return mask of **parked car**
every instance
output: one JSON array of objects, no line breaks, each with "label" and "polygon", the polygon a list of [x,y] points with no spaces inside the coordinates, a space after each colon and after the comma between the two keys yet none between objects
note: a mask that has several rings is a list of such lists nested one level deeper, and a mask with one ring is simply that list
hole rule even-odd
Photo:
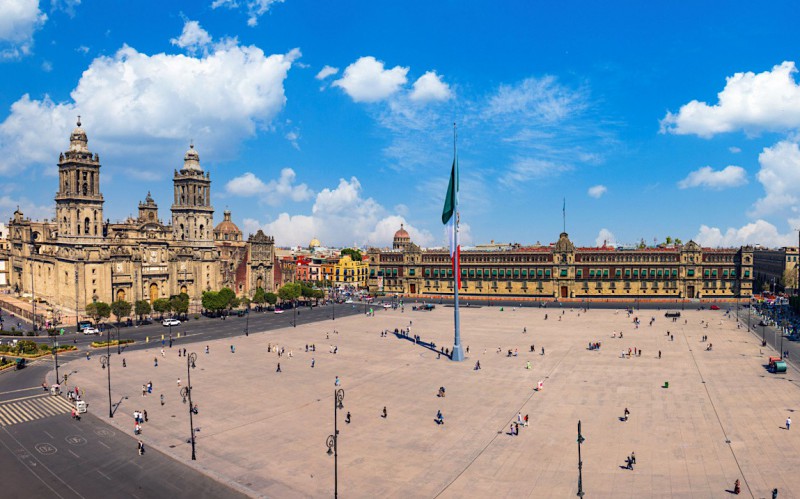
[{"label": "parked car", "polygon": [[99,335],[100,331],[96,328],[92,327],[87,327],[83,329],[83,334],[88,335]]},{"label": "parked car", "polygon": [[280,308],[276,308],[274,311],[275,314],[281,314],[285,311],[284,310]]},{"label": "parked car", "polygon": [[711,305],[710,308],[710,310],[720,310],[720,307],[716,305]]},{"label": "parked car", "polygon": [[162,322],[162,326],[168,327],[169,326],[177,326],[181,324],[180,320],[172,318],[167,318],[169,319],[164,319]]}]

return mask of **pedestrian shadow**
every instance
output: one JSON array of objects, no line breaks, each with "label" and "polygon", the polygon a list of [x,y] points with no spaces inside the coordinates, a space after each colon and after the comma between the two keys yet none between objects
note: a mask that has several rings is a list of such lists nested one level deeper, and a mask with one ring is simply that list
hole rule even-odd
[{"label": "pedestrian shadow", "polygon": [[730,489],[727,489],[724,491],[730,494],[736,495],[736,492],[735,491]]},{"label": "pedestrian shadow", "polygon": [[112,407],[112,414],[116,414],[117,411],[121,405],[124,399],[125,401],[127,398],[126,396],[122,396],[119,401],[113,404]]},{"label": "pedestrian shadow", "polygon": [[415,340],[414,336],[410,336],[401,332],[393,332],[397,339],[406,340],[416,345],[448,358],[452,358],[450,354],[446,354],[436,348],[436,344],[433,342],[427,342],[420,340]]}]

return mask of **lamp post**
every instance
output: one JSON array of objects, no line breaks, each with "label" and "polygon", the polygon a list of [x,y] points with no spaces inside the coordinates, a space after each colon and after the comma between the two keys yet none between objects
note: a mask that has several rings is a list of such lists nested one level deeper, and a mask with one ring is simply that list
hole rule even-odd
[{"label": "lamp post", "polygon": [[332,320],[336,321],[335,320],[335,306],[336,300],[335,289],[332,285],[331,289],[333,297],[332,304]]},{"label": "lamp post", "polygon": [[578,435],[577,439],[578,447],[578,473],[579,471],[578,480],[578,489],[577,496],[582,498],[584,496],[584,492],[582,486],[582,469],[581,446],[585,440],[581,433],[581,422],[579,419],[578,424]]},{"label": "lamp post", "polygon": [[343,401],[345,393],[343,389],[337,389],[334,393],[334,434],[328,436],[326,442],[328,449],[327,454],[329,455],[333,454],[334,458],[334,497],[338,499],[338,432],[338,414],[337,409],[343,409]]},{"label": "lamp post", "polygon": [[107,354],[101,357],[100,360],[103,369],[107,369],[108,383],[108,389],[109,411],[109,418],[113,418],[113,414],[111,396],[111,377],[110,370],[111,372],[110,363],[110,328],[107,332]]},{"label": "lamp post", "polygon": [[56,377],[56,383],[60,382],[59,381],[59,376],[58,369],[59,367],[57,354],[58,350],[58,341],[53,336],[53,350],[55,367]]},{"label": "lamp post", "polygon": [[182,396],[184,405],[186,403],[188,397],[189,407],[190,435],[190,440],[192,448],[192,454],[191,459],[196,461],[195,436],[195,430],[193,424],[193,418],[194,408],[191,396],[192,389],[190,375],[191,369],[196,368],[195,364],[197,357],[196,353],[192,352],[187,355],[187,386],[182,388],[180,391],[180,395]]},{"label": "lamp post", "polygon": [[250,308],[248,303],[245,310],[246,321],[246,325],[244,331],[245,335],[249,337],[249,312]]}]

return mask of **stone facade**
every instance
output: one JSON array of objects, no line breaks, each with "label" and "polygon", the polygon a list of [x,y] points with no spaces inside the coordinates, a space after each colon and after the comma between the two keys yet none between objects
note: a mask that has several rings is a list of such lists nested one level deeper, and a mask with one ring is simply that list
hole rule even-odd
[{"label": "stone facade", "polygon": [[[269,276],[271,272],[273,240],[260,233],[243,243],[238,232],[237,251],[229,251],[227,241],[212,235],[214,209],[210,204],[210,176],[201,169],[199,155],[193,146],[186,152],[182,169],[175,170],[173,179],[174,193],[170,224],[163,223],[158,214],[158,206],[149,194],[139,205],[138,216],[115,224],[103,219],[103,198],[100,188],[100,156],[89,151],[87,137],[79,122],[70,137],[70,148],[59,157],[59,189],[55,197],[57,217],[52,221],[32,221],[16,210],[9,225],[8,251],[10,287],[17,293],[32,294],[68,315],[83,314],[86,304],[96,300],[109,303],[120,298],[130,302],[170,297],[184,291],[194,303],[199,303],[203,292],[236,283],[226,270],[243,266],[245,276],[253,273],[252,265]],[[239,294],[252,294],[254,290],[246,279],[241,287],[231,287]],[[264,277],[263,281],[270,290],[272,280]],[[267,258],[250,258],[254,252]],[[270,271],[263,271],[264,265],[270,266]],[[226,212],[226,221],[230,222],[230,214]]]},{"label": "stone facade", "polygon": [[[756,283],[756,291],[759,292],[763,290],[774,291],[796,288],[798,268],[798,247],[784,247],[776,249],[758,248],[754,250],[754,268]],[[788,282],[784,279],[788,277]]]},{"label": "stone facade", "polygon": [[[703,248],[693,242],[678,246],[627,250],[608,247],[594,248],[577,248],[563,232],[556,243],[548,246],[523,247],[518,245],[498,251],[462,250],[461,261],[462,297],[521,297],[558,299],[607,298],[629,299],[644,298],[728,298],[752,296],[753,279],[753,250],[749,247],[719,249]],[[423,296],[453,295],[453,271],[448,250],[423,250],[409,240],[407,232],[401,228],[396,235],[392,250],[369,249],[367,253],[369,265],[368,285],[370,292],[396,293]]]}]

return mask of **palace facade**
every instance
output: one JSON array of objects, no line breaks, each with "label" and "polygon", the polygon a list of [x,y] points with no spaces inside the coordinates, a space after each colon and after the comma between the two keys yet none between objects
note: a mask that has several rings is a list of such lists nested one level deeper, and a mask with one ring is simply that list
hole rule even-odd
[{"label": "palace facade", "polygon": [[[751,296],[753,283],[753,249],[749,247],[715,249],[702,247],[691,241],[682,245],[635,249],[619,249],[611,247],[577,248],[570,240],[567,233],[562,233],[555,244],[524,247],[517,244],[502,250],[461,250],[461,296],[486,297],[526,297],[544,299],[588,299],[605,298],[626,299],[649,298],[669,299],[694,298],[731,298]],[[402,228],[396,232],[391,251],[372,248],[367,251],[369,266],[368,289],[374,293],[394,293],[419,296],[444,296],[453,294],[453,272],[448,249],[423,250],[412,242],[407,231]]]},{"label": "palace facade", "polygon": [[131,302],[142,300],[152,301],[186,292],[192,301],[199,302],[204,291],[217,290],[226,285],[241,295],[252,295],[258,285],[267,290],[273,290],[274,240],[260,231],[243,242],[240,230],[230,221],[230,213],[226,211],[224,220],[214,230],[210,175],[201,168],[199,155],[192,145],[185,155],[182,168],[174,171],[171,219],[167,224],[160,219],[158,206],[149,193],[138,207],[138,217],[113,224],[103,217],[104,200],[100,187],[101,166],[98,154],[89,151],[87,136],[79,121],[71,135],[69,149],[60,155],[58,163],[59,182],[55,200],[55,220],[32,221],[16,210],[9,224],[8,246],[9,286],[17,293],[31,295],[46,302],[65,316],[83,314],[86,304],[95,301],[110,302],[121,299]]}]

